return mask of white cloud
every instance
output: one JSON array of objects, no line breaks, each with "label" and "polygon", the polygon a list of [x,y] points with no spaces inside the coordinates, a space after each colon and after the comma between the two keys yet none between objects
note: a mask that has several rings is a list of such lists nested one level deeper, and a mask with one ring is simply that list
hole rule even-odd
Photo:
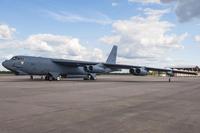
[{"label": "white cloud", "polygon": [[70,37],[61,35],[45,34],[33,34],[35,35],[31,35],[24,40],[18,41],[20,40],[6,40],[2,42],[0,46],[0,50],[2,51],[0,55],[1,56],[0,61],[4,60],[9,55],[23,54],[28,55],[40,56],[56,58],[76,59],[81,60],[103,61],[104,54],[103,53],[100,49],[96,48],[88,48],[84,47],[84,45],[80,43],[79,39],[77,38]]},{"label": "white cloud", "polygon": [[8,25],[4,24],[0,24],[0,39],[11,39],[14,32],[16,31],[15,28],[9,27]]},{"label": "white cloud", "polygon": [[47,56],[59,58],[75,59],[98,60],[102,60],[103,58],[103,52],[99,49],[96,48],[92,49],[88,49],[82,44],[80,42],[78,38],[75,38],[66,36],[49,34],[35,34],[37,35],[32,35],[27,38],[24,43],[25,43],[25,48],[32,51],[32,52],[36,52],[40,54],[44,54],[45,52],[46,56]]},{"label": "white cloud", "polygon": [[180,22],[186,22],[196,18],[199,19],[200,17],[200,4],[199,0],[161,0],[161,2],[165,3],[176,2],[175,12]]},{"label": "white cloud", "polygon": [[113,23],[112,22],[112,19],[111,19],[107,16],[105,14],[99,13],[99,12],[91,16],[83,16],[76,14],[71,13],[62,11],[59,12],[45,11],[45,13],[54,19],[61,22],[77,22],[92,23],[100,24],[104,25]]},{"label": "white cloud", "polygon": [[139,2],[144,4],[153,3],[160,3],[160,0],[127,0],[130,2]]},{"label": "white cloud", "polygon": [[106,44],[115,44],[119,42],[121,38],[121,36],[119,35],[114,35],[110,36],[105,36],[101,38],[100,39],[101,42],[106,42]]},{"label": "white cloud", "polygon": [[112,2],[112,6],[114,7],[119,5],[118,4],[117,2]]},{"label": "white cloud", "polygon": [[170,3],[174,2],[175,4],[175,9],[174,9],[179,21],[181,22],[185,22],[195,19],[199,19],[200,17],[200,4],[199,0],[127,0],[130,2],[138,2],[144,4],[154,3],[156,4],[163,3],[167,4],[165,3]]},{"label": "white cloud", "polygon": [[77,53],[81,52],[82,47],[79,43],[79,40],[77,38],[73,38],[65,36],[56,35],[48,34],[35,34],[37,35],[33,35],[29,36],[27,40],[26,39],[27,48],[29,48],[31,50],[35,51],[52,52],[57,53],[70,55],[77,56]]},{"label": "white cloud", "polygon": [[197,35],[194,37],[195,41],[199,43],[200,41],[200,35]]},{"label": "white cloud", "polygon": [[164,15],[165,14],[169,13],[170,11],[170,9],[160,10],[155,10],[150,8],[146,8],[144,9],[143,10],[144,14],[150,16],[154,17],[152,16],[156,17],[160,17]]},{"label": "white cloud", "polygon": [[[26,39],[22,40],[13,39],[11,35],[13,34],[11,32],[10,36],[2,36],[7,39],[4,39],[0,40],[0,51],[1,49],[0,56],[0,70],[6,70],[1,66],[1,62],[6,59],[10,58],[14,55],[27,55],[48,57],[57,58],[69,59],[76,60],[74,59],[81,60],[103,61],[104,61],[105,58],[103,53],[101,49],[95,48],[88,48],[83,45],[85,44],[80,43],[79,39],[77,38],[62,35],[46,34],[36,34],[28,36]],[[5,26],[5,30],[9,27]]]},{"label": "white cloud", "polygon": [[161,20],[162,15],[168,11],[147,9],[143,11],[147,15],[146,17],[136,16],[129,18],[131,19],[125,20],[119,20],[115,22],[114,22],[112,26],[114,31],[113,35],[109,36],[105,36],[100,39],[103,42],[107,44],[117,44],[120,48],[119,54],[122,58],[126,59],[133,60],[133,58],[137,58],[142,59],[142,58],[146,61],[150,61],[152,64],[152,61],[164,60],[167,56],[166,56],[169,51],[175,49],[183,48],[183,44],[182,46],[181,43],[187,36],[187,33],[181,34],[183,35],[170,34],[170,32],[174,26],[173,24],[167,21],[165,21]]}]

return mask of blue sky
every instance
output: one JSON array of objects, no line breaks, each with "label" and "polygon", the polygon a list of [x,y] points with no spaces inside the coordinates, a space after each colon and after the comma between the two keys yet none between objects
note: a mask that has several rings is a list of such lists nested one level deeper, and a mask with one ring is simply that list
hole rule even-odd
[{"label": "blue sky", "polygon": [[[181,0],[124,0],[83,0],[36,0],[32,1],[24,0],[0,0],[0,62],[14,55],[30,55],[74,59],[98,61],[104,61],[113,44],[119,45],[119,54],[118,63],[144,65],[160,67],[175,65],[200,65],[199,57],[200,55],[200,39],[199,35],[200,23],[199,19],[200,13],[194,9],[199,7],[200,3],[198,0],[183,0],[186,4],[181,3]],[[183,15],[178,14],[184,9]],[[197,7],[194,7],[194,2],[196,2]],[[0,69],[4,69],[1,65]]]}]

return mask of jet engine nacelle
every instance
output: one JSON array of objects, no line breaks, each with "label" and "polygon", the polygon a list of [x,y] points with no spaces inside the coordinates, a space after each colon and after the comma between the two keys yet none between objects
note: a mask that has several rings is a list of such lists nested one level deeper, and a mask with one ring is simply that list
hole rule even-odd
[{"label": "jet engine nacelle", "polygon": [[104,67],[97,65],[91,66],[93,65],[89,66],[89,71],[92,73],[105,73],[105,71],[106,71]]},{"label": "jet engine nacelle", "polygon": [[83,68],[85,72],[90,72],[89,67],[90,66],[84,66]]},{"label": "jet engine nacelle", "polygon": [[149,73],[148,72],[145,68],[131,68],[129,71],[130,73],[136,76],[145,76]]},{"label": "jet engine nacelle", "polygon": [[103,73],[107,72],[107,69],[102,66],[101,64],[99,64],[95,65],[85,66],[84,69],[86,72],[93,73]]},{"label": "jet engine nacelle", "polygon": [[169,76],[173,77],[174,75],[173,71],[168,71],[166,74]]}]

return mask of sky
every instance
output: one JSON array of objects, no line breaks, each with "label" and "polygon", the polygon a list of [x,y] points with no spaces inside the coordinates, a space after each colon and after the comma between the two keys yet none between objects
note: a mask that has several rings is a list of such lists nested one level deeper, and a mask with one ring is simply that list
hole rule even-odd
[{"label": "sky", "polygon": [[[33,0],[0,0],[0,63],[5,60],[10,58],[15,55],[25,55],[78,60],[97,61],[104,62],[106,59],[113,45],[118,45],[118,57],[117,62],[121,64],[128,64],[146,66],[158,67],[181,66],[200,65],[200,15],[200,0]],[[5,70],[1,64],[0,70]]]}]

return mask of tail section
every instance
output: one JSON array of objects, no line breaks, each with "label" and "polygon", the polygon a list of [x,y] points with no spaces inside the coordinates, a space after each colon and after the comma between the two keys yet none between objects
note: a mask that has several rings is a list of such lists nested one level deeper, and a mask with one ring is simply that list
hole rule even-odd
[{"label": "tail section", "polygon": [[111,64],[116,64],[117,52],[117,48],[119,48],[115,45],[114,45],[106,61],[106,63]]}]

